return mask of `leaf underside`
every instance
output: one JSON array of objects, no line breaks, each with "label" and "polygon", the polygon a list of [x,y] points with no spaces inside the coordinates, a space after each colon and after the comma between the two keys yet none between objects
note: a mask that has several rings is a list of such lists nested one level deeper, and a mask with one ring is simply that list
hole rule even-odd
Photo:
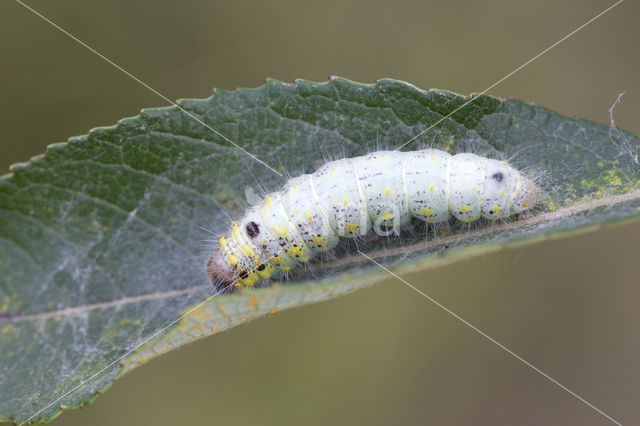
[{"label": "leaf underside", "polygon": [[[243,213],[245,186],[277,191],[285,180],[176,107],[145,109],[140,115],[49,147],[46,154],[12,167],[11,174],[0,178],[0,387],[0,419],[35,422],[52,420],[62,409],[87,405],[116,378],[158,355],[189,342],[276,311],[333,297],[385,278],[386,273],[355,252],[353,244],[343,243],[336,256],[297,270],[288,282],[244,291],[236,295],[215,297],[196,307],[214,291],[206,279],[205,266],[213,238]],[[366,254],[398,272],[417,271],[509,246],[579,232],[637,219],[640,215],[640,169],[636,161],[640,143],[635,135],[585,120],[564,117],[539,106],[482,95],[467,97],[441,90],[423,91],[401,81],[384,79],[371,86],[334,77],[324,84],[300,80],[291,85],[270,79],[262,88],[216,91],[209,99],[180,101],[178,105],[266,163],[293,176],[311,171],[327,160],[398,147],[462,105],[467,104],[402,149],[409,150],[432,147],[454,152],[470,151],[493,158],[506,159],[537,181],[548,196],[533,216],[500,223],[453,227],[450,233],[426,240],[424,230],[366,243]],[[158,332],[157,336],[132,353],[127,352]],[[176,322],[181,312],[190,313]]]}]

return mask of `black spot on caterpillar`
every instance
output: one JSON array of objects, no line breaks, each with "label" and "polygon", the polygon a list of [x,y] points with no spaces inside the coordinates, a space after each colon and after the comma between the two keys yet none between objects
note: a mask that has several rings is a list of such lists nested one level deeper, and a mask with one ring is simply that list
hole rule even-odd
[{"label": "black spot on caterpillar", "polygon": [[330,250],[337,245],[340,238],[355,238],[373,231],[380,235],[389,235],[389,230],[408,224],[412,217],[431,223],[447,222],[452,217],[465,222],[472,222],[482,217],[494,220],[520,213],[530,208],[539,201],[539,191],[535,184],[507,163],[467,153],[451,155],[443,151],[430,149],[410,152],[380,151],[359,157],[343,159],[325,164],[312,174],[302,175],[289,180],[280,191],[266,195],[262,201],[249,209],[239,223],[232,222],[230,231],[220,237],[207,266],[210,279],[219,291],[233,291],[235,287],[250,286],[262,278],[268,278],[279,272],[287,272],[299,263],[307,262],[316,254]]}]

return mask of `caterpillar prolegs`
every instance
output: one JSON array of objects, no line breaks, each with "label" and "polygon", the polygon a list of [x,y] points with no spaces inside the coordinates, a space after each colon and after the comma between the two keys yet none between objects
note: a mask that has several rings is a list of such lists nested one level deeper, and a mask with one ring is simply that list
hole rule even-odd
[{"label": "caterpillar prolegs", "polygon": [[208,273],[215,286],[221,291],[252,285],[261,278],[268,278],[278,273],[287,272],[297,264],[308,261],[316,254],[330,250],[337,245],[340,238],[355,238],[373,231],[386,236],[389,228],[396,229],[410,221],[412,217],[431,223],[447,222],[452,216],[461,221],[472,222],[482,217],[495,220],[523,212],[539,201],[539,191],[535,184],[506,162],[486,158],[468,153],[452,155],[440,150],[429,149],[409,152],[381,151],[358,157],[343,159],[327,163],[311,174],[305,174],[289,180],[282,190],[269,194],[258,204],[250,208],[238,223],[233,221],[229,233],[219,236],[219,242],[208,263]]}]

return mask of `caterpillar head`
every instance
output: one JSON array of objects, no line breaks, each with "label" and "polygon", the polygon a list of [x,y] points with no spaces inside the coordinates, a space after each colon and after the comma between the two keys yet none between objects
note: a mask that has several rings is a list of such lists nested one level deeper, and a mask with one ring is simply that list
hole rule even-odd
[{"label": "caterpillar head", "polygon": [[485,189],[484,198],[482,204],[482,216],[488,219],[497,219],[506,217],[523,212],[531,208],[541,200],[541,193],[537,186],[529,179],[523,176],[514,168],[505,162],[494,160],[488,160],[485,177]]},{"label": "caterpillar head", "polygon": [[207,270],[209,277],[217,292],[222,294],[227,293],[232,293],[236,291],[235,283],[239,278],[236,270],[225,258],[219,246],[214,249],[214,250],[212,255],[207,264]]}]

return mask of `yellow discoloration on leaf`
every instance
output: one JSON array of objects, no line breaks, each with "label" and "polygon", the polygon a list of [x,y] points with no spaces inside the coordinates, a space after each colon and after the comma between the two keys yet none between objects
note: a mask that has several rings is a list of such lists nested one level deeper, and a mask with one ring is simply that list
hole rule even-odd
[{"label": "yellow discoloration on leaf", "polygon": [[605,179],[607,183],[611,186],[619,186],[623,183],[622,182],[621,178],[618,176],[616,171],[612,169],[607,174]]}]

